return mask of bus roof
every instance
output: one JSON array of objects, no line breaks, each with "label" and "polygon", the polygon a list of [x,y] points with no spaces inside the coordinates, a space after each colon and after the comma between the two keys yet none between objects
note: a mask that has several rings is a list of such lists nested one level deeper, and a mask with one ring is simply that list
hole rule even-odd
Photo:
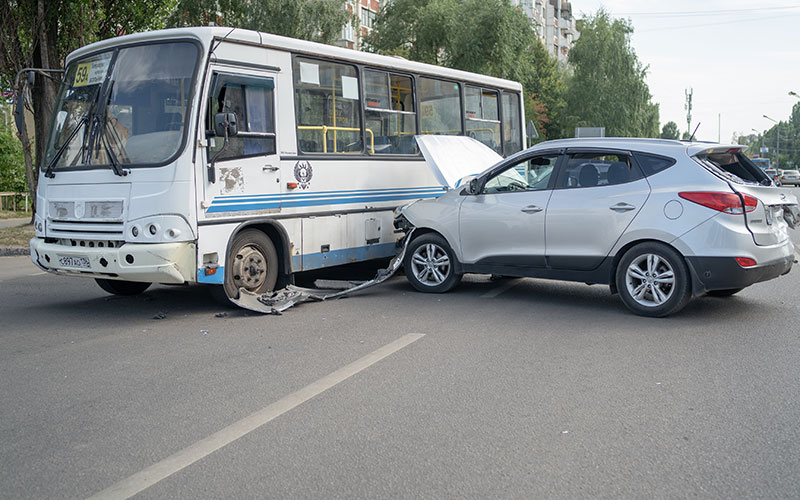
[{"label": "bus roof", "polygon": [[438,77],[472,82],[489,86],[518,91],[522,90],[521,84],[514,81],[412,61],[399,57],[374,54],[341,47],[238,28],[220,27],[188,27],[153,31],[117,37],[93,43],[72,52],[66,58],[66,63],[90,53],[120,45],[148,41],[181,38],[193,38],[199,40],[206,49],[213,43],[224,39],[227,42],[259,46],[314,56],[330,57],[340,60],[376,67],[387,68]]}]

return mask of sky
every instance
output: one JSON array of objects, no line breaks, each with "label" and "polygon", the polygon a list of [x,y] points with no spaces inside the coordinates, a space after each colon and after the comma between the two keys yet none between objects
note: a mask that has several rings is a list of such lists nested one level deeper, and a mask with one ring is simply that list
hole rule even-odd
[{"label": "sky", "polygon": [[647,80],[654,102],[660,104],[660,124],[675,121],[682,133],[687,130],[684,89],[693,88],[692,128],[701,123],[695,138],[702,140],[731,142],[734,134],[746,135],[767,130],[775,124],[762,116],[787,121],[797,98],[787,94],[790,90],[800,94],[800,0],[672,0],[668,2],[645,0],[572,0],[573,14],[577,19],[584,14],[592,14],[602,7],[613,16],[631,19],[634,29],[631,44],[642,64],[649,67]]}]

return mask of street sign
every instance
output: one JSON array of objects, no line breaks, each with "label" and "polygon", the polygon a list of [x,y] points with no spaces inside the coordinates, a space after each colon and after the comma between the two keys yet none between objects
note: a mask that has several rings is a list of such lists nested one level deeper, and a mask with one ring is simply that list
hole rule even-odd
[{"label": "street sign", "polygon": [[769,148],[767,147],[761,147],[760,150],[761,153],[767,153],[769,152]]}]

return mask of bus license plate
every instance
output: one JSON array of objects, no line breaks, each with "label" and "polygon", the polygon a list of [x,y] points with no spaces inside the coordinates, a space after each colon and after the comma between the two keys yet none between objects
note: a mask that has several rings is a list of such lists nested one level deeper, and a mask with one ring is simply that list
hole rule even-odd
[{"label": "bus license plate", "polygon": [[76,256],[59,256],[59,262],[61,266],[69,268],[86,269],[90,269],[90,263],[88,257]]}]

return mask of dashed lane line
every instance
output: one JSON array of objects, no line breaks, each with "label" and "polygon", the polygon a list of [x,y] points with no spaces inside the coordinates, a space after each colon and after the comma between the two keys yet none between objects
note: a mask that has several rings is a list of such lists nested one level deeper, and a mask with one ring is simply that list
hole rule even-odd
[{"label": "dashed lane line", "polygon": [[89,500],[128,499],[219,449],[237,440],[296,407],[320,394],[425,336],[413,333],[404,336],[343,367],[295,392],[195,443],[165,459],[127,478],[92,496]]}]

